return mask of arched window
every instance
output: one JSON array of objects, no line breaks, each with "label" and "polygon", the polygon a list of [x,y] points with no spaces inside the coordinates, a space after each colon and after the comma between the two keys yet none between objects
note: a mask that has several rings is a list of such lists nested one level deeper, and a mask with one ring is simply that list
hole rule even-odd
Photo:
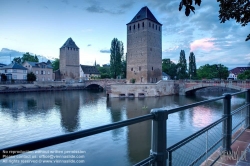
[{"label": "arched window", "polygon": [[140,28],[140,24],[138,22],[138,30]]},{"label": "arched window", "polygon": [[144,21],[142,24],[142,27],[144,27]]}]

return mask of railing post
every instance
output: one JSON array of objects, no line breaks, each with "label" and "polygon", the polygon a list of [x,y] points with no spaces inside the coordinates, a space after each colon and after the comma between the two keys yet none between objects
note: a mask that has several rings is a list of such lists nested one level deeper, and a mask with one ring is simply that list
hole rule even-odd
[{"label": "railing post", "polygon": [[[250,128],[250,106],[249,106],[245,109],[247,109],[246,112],[247,110],[247,114],[246,127],[249,128]],[[250,89],[248,89],[246,93],[246,104],[250,104]]]},{"label": "railing post", "polygon": [[231,146],[232,130],[232,124],[231,107],[231,94],[222,94],[225,96],[223,100],[224,106],[224,114],[223,116],[227,117],[226,120],[223,121],[223,133],[224,137],[223,142],[223,152],[227,154],[230,154],[232,150],[231,151]]},{"label": "railing post", "polygon": [[155,117],[152,122],[152,126],[151,143],[151,148],[150,155],[155,156],[155,166],[166,166],[167,154],[166,150],[167,146],[167,125],[166,121],[168,117],[167,111],[162,109],[153,109],[152,108],[151,113],[155,115]]}]

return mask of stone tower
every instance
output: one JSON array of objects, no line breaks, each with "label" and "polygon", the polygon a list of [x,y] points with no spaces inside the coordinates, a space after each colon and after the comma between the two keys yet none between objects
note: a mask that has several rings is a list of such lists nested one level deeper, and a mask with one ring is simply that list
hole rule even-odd
[{"label": "stone tower", "polygon": [[75,80],[79,79],[80,75],[79,66],[80,66],[79,59],[79,49],[75,43],[72,39],[73,38],[69,38],[60,49],[60,69],[61,79],[64,80]]},{"label": "stone tower", "polygon": [[147,6],[143,7],[127,25],[127,82],[132,82],[135,78],[135,83],[154,83],[159,81],[162,77],[162,24],[157,21],[157,20],[148,8]]}]

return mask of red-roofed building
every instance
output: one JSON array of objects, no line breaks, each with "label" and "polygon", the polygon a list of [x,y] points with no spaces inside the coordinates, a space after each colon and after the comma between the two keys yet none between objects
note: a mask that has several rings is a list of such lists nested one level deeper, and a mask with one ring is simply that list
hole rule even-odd
[{"label": "red-roofed building", "polygon": [[231,70],[229,70],[229,75],[228,80],[237,80],[237,76],[242,73],[246,71],[246,70],[250,70],[250,67],[237,67]]}]

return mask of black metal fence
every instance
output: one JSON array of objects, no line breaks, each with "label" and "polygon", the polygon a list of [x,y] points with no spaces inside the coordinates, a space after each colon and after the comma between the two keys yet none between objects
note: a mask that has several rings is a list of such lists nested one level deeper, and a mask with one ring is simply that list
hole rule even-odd
[{"label": "black metal fence", "polygon": [[[107,131],[138,123],[149,120],[152,120],[152,135],[150,156],[142,161],[136,164],[137,166],[142,165],[155,165],[159,166],[174,165],[199,165],[203,162],[214,152],[221,146],[222,151],[231,151],[230,145],[243,133],[245,129],[250,127],[250,88],[249,90],[230,94],[226,94],[220,97],[215,98],[168,110],[159,108],[160,109],[153,109],[150,114],[106,125],[72,133],[54,137],[5,148],[0,150],[0,159],[4,159],[3,152],[9,156],[17,155],[26,151],[30,151],[69,141],[93,135]],[[170,147],[167,148],[167,123],[168,115],[191,108],[209,103],[212,103],[219,100],[223,100],[224,108],[223,116],[219,119],[211,124],[179,142]],[[235,110],[231,110],[231,97],[240,94],[245,94],[246,103]],[[16,151],[16,153],[7,153],[12,151]]]}]

